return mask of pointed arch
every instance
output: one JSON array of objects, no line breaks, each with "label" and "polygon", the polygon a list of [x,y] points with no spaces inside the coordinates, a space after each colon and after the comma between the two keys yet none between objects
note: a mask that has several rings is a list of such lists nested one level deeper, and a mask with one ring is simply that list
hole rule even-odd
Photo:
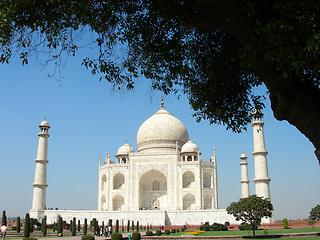
[{"label": "pointed arch", "polygon": [[194,187],[195,183],[195,177],[194,173],[190,171],[186,171],[182,176],[183,186],[183,188],[190,188]]},{"label": "pointed arch", "polygon": [[154,169],[151,169],[142,175],[139,180],[139,208],[142,209],[166,209],[167,205],[167,179],[165,175],[159,171]]},{"label": "pointed arch", "polygon": [[193,194],[189,193],[185,195],[184,194],[183,201],[183,210],[190,210],[194,209],[195,201],[195,196]]},{"label": "pointed arch", "polygon": [[123,174],[122,173],[118,173],[114,175],[113,180],[113,189],[122,189],[124,184],[125,184],[125,178]]},{"label": "pointed arch", "polygon": [[107,179],[105,174],[103,174],[101,178],[101,190],[104,190],[106,186],[106,183]]},{"label": "pointed arch", "polygon": [[205,171],[203,174],[203,188],[212,188],[212,182],[211,184],[212,180],[211,182],[212,177],[210,172],[209,171]]},{"label": "pointed arch", "polygon": [[101,209],[99,210],[104,211],[106,210],[106,197],[103,195],[101,198],[101,206],[100,204],[101,208],[100,206]]},{"label": "pointed arch", "polygon": [[123,210],[124,200],[123,196],[119,195],[116,195],[113,199],[113,208],[111,208],[115,211],[118,211]]}]

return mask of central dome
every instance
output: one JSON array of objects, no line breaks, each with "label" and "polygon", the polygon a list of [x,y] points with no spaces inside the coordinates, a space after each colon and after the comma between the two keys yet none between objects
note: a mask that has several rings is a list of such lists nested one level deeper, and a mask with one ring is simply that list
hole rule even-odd
[{"label": "central dome", "polygon": [[152,151],[152,152],[161,150],[170,151],[176,151],[176,141],[178,144],[178,149],[180,150],[183,144],[189,140],[189,136],[186,128],[183,123],[162,107],[161,109],[145,121],[140,127],[137,134],[137,143],[139,152],[144,151]]}]

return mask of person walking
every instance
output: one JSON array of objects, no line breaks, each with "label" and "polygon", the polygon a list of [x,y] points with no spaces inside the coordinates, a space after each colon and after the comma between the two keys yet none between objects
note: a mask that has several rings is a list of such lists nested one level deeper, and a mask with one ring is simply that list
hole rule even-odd
[{"label": "person walking", "polygon": [[5,240],[6,233],[7,229],[6,225],[2,225],[1,228],[1,239],[4,240]]}]

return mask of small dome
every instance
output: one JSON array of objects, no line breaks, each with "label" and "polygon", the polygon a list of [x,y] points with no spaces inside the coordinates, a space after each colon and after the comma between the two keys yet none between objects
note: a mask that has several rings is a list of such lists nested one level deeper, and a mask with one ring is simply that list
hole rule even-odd
[{"label": "small dome", "polygon": [[189,140],[189,141],[184,144],[181,149],[181,153],[198,153],[199,150],[196,144]]},{"label": "small dome", "polygon": [[41,122],[39,127],[49,127],[49,125],[47,121],[45,120]]},{"label": "small dome", "polygon": [[247,158],[245,154],[246,153],[242,153],[240,157],[241,159],[246,158]]},{"label": "small dome", "polygon": [[134,152],[134,149],[127,143],[126,143],[119,148],[116,156],[121,155],[128,155],[130,152]]},{"label": "small dome", "polygon": [[181,148],[183,144],[187,142],[189,138],[187,130],[183,123],[162,107],[161,109],[145,121],[140,127],[137,134],[137,143],[139,152],[144,151],[151,151],[163,149],[167,150],[175,151],[176,147],[176,143],[178,143],[178,148]]}]

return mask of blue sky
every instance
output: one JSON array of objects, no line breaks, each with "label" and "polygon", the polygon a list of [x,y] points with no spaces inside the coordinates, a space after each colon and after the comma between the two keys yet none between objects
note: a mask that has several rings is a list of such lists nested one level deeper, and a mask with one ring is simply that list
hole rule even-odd
[{"label": "blue sky", "polygon": [[[48,76],[49,68],[41,72],[36,61],[32,61],[23,68],[19,62],[14,60],[8,65],[0,65],[1,78],[0,83],[0,156],[1,172],[0,177],[1,187],[0,210],[6,210],[8,216],[23,216],[31,208],[35,165],[38,141],[39,124],[45,117],[51,126],[48,153],[48,175],[47,206],[62,209],[97,209],[98,181],[98,160],[100,156],[104,159],[106,151],[114,157],[120,146],[127,140],[137,152],[136,137],[138,129],[142,123],[160,108],[161,92],[153,91],[147,81],[139,80],[135,90],[129,91],[112,92],[108,83],[98,81],[98,77],[93,77],[88,70],[80,66],[81,56],[69,59],[63,70],[60,81]],[[265,124],[264,128],[270,179],[271,199],[275,209],[275,219],[285,218],[292,219],[308,217],[310,209],[320,202],[320,168],[315,156],[312,144],[292,126],[285,122],[280,122],[274,119],[267,99],[264,120]],[[193,112],[184,96],[178,100],[175,95],[164,96],[165,108],[184,123],[193,142],[197,144],[202,154],[203,160],[208,161],[213,152],[213,147],[217,148],[219,208],[224,208],[234,201],[238,201],[240,196],[240,156],[243,152],[248,156],[250,187],[250,193],[254,194],[254,174],[252,153],[253,149],[252,128],[248,125],[248,131],[240,134],[225,130],[224,126],[210,125],[206,122],[197,123],[192,116]]]}]

